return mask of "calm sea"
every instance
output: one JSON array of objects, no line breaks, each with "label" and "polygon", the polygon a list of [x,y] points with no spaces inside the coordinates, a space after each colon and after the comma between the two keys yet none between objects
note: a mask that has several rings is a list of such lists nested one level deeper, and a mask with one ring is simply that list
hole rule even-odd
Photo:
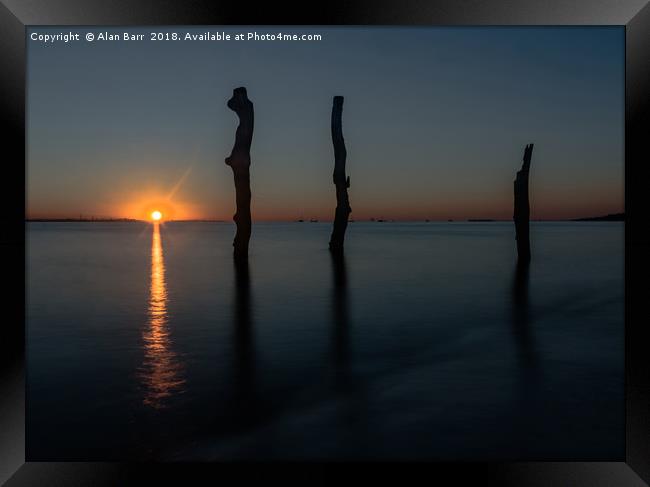
[{"label": "calm sea", "polygon": [[413,459],[461,459],[610,460],[624,456],[624,228],[622,223],[532,223],[531,230],[533,260],[528,272],[516,270],[514,231],[511,223],[351,223],[347,232],[345,260],[333,260],[327,249],[330,223],[254,224],[248,268],[235,268],[232,259],[232,223],[29,223],[27,234],[27,458],[33,460]]}]

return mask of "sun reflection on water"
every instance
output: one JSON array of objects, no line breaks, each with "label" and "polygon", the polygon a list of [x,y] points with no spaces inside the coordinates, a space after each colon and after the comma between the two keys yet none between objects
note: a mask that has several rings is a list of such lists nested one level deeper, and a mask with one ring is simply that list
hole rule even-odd
[{"label": "sun reflection on water", "polygon": [[142,378],[145,391],[144,400],[145,405],[158,409],[165,407],[165,401],[171,396],[182,391],[185,382],[181,374],[181,366],[176,355],[171,348],[171,341],[168,328],[167,296],[163,250],[160,232],[160,223],[154,221],[153,226],[151,257],[151,277],[150,294],[148,314],[149,318],[143,334],[145,355],[144,360]]}]

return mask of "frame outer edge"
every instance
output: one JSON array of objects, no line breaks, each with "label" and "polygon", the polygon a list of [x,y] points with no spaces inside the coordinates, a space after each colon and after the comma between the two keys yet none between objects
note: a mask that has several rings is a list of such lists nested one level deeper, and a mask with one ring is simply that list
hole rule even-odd
[{"label": "frame outer edge", "polygon": [[[625,267],[628,277],[632,274],[642,279],[647,277],[649,244],[647,222],[632,223],[631,207],[644,206],[633,186],[639,185],[642,195],[649,178],[648,162],[640,157],[644,149],[643,141],[649,132],[650,108],[648,102],[650,83],[650,8],[647,4],[626,26],[626,203],[627,218],[625,231],[628,248]],[[56,13],[43,2],[24,1],[24,10],[14,0],[2,0],[20,11],[22,22],[0,2],[0,51],[3,67],[0,71],[0,113],[8,113],[10,117],[1,119],[5,143],[16,147],[14,160],[25,160],[25,59],[24,20],[37,24],[47,24],[56,19],[63,25],[72,25],[80,17],[60,2],[54,2]],[[24,410],[25,401],[24,336],[23,323],[17,323],[24,313],[24,286],[16,286],[21,297],[12,302],[13,294],[1,298],[12,306],[9,318],[0,328],[0,432],[0,485],[25,461]],[[636,331],[628,326],[626,336],[626,464],[648,482],[650,478],[650,416],[650,369],[645,348],[650,343],[647,330],[640,329],[645,323],[637,323]],[[551,25],[617,23],[600,6],[592,16],[577,18],[573,12],[581,6],[569,7],[568,2],[551,14],[541,15]],[[109,12],[111,7],[97,8],[97,3],[89,0],[84,21],[100,25],[108,23],[99,19],[104,15],[127,25],[160,23],[165,16],[149,12],[143,16],[158,17],[154,20],[132,19],[133,12]],[[16,259],[6,259],[12,268],[12,260],[24,272],[24,203],[20,209],[20,228],[0,231],[0,245]],[[488,24],[493,22],[477,19],[487,13],[483,11],[459,15],[442,11],[430,18],[428,10],[423,18],[410,20],[416,23],[461,24]],[[386,15],[366,13],[367,6],[358,12],[341,12],[335,20],[362,23],[381,23]],[[539,12],[529,3],[523,19],[520,11],[495,16],[502,18],[501,25],[520,24],[536,25],[528,19]],[[15,225],[15,193],[11,190],[1,193],[6,209],[0,216],[3,224]],[[642,310],[646,299],[643,289],[638,289],[632,293],[626,292],[626,319],[629,326],[633,302]],[[201,7],[196,13],[178,16],[184,23],[197,24],[197,17],[212,18],[215,14]],[[16,198],[24,202],[24,171],[20,182],[14,176],[7,186],[17,187],[22,195]],[[408,14],[400,14],[392,22],[407,23]],[[221,22],[233,21],[224,15]],[[629,263],[634,254],[634,270]],[[47,10],[42,16],[39,5]],[[14,236],[22,234],[22,242]]]},{"label": "frame outer edge", "polygon": [[0,71],[0,122],[3,151],[3,187],[0,193],[0,254],[3,258],[2,270],[5,277],[5,285],[1,295],[3,314],[0,329],[0,485],[8,478],[25,462],[25,331],[24,323],[25,284],[25,228],[24,224],[25,178],[25,26],[4,5],[0,4],[0,56],[2,67]]},{"label": "frame outer edge", "polygon": [[2,0],[25,25],[208,25],[232,24],[245,25],[337,25],[341,24],[392,25],[624,25],[642,8],[646,0],[421,0],[331,0],[324,5],[305,3],[291,6],[276,2],[261,2],[252,8],[246,3],[204,0],[148,0]]},{"label": "frame outer edge", "polygon": [[626,368],[626,462],[645,482],[650,483],[650,362],[647,348],[650,343],[650,334],[646,319],[647,293],[647,278],[650,271],[650,231],[648,227],[647,202],[645,197],[650,179],[647,142],[650,129],[650,3],[646,5],[626,26],[626,98],[625,165],[626,256],[625,263],[626,283],[633,283],[625,291],[626,335]]}]

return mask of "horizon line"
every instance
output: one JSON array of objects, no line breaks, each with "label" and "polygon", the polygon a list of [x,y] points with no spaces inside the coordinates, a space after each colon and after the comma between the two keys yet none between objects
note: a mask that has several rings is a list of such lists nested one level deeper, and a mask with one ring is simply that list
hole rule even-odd
[{"label": "horizon line", "polygon": [[[442,222],[446,223],[451,222],[469,222],[473,223],[488,222],[509,222],[514,221],[510,218],[506,219],[500,218],[406,218],[395,218],[372,217],[357,219],[352,218],[348,220],[350,223],[361,222],[374,222],[378,223],[389,222],[420,222],[424,223],[433,222],[437,223]],[[120,217],[116,218],[110,217],[72,218],[68,217],[48,218],[34,218],[26,217],[24,222],[140,222],[151,223],[149,219],[144,219]],[[612,213],[572,218],[531,218],[530,221],[545,222],[580,221],[587,221],[597,219],[608,219],[616,221],[623,221],[625,218],[625,212]],[[316,218],[301,218],[287,219],[282,218],[278,219],[272,219],[252,220],[261,223],[285,223],[289,222],[302,223],[331,223],[335,220],[331,218],[322,219]],[[192,219],[172,219],[164,220],[164,223],[202,222],[217,223],[235,223],[229,219],[194,218]]]}]

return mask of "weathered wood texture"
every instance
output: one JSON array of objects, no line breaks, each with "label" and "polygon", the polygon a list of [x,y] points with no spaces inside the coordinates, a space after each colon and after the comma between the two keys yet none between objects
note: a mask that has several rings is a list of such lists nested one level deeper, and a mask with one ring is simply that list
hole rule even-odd
[{"label": "weathered wood texture", "polygon": [[348,223],[348,218],[351,211],[348,194],[348,189],[350,185],[350,179],[346,174],[345,167],[347,154],[342,131],[342,111],[344,98],[341,96],[334,96],[333,101],[331,120],[331,130],[335,162],[333,174],[333,179],[336,189],[336,197],[337,203],[332,233],[329,244],[329,249],[333,252],[339,253],[343,252],[345,233]]},{"label": "weathered wood texture", "polygon": [[515,225],[518,258],[520,262],[527,262],[531,260],[530,240],[529,231],[530,208],[529,201],[529,172],[533,148],[533,144],[530,144],[525,147],[522,169],[517,172],[514,182],[514,213],[513,217]]},{"label": "weathered wood texture", "polygon": [[234,248],[234,257],[239,258],[247,258],[251,232],[251,217],[250,204],[251,200],[250,177],[250,149],[252,141],[254,122],[254,115],[253,104],[247,97],[246,88],[240,87],[233,90],[233,96],[227,103],[228,107],[236,113],[239,119],[239,124],[236,131],[235,143],[230,156],[225,159],[225,163],[232,168],[236,193],[236,212],[233,218],[237,228],[233,244]]}]

